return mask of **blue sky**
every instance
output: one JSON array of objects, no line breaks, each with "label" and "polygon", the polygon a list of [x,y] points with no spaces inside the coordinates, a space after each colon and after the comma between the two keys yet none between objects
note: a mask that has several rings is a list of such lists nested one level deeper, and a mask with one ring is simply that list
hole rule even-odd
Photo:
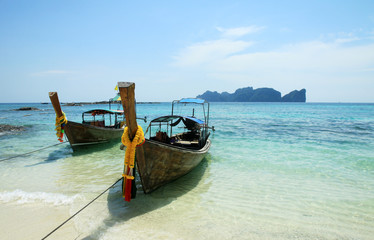
[{"label": "blue sky", "polygon": [[136,97],[138,101],[170,101],[184,97],[194,97],[208,90],[233,92],[238,88],[251,86],[255,88],[271,87],[285,94],[293,90],[307,88],[307,102],[374,102],[374,1],[234,1],[51,1],[26,1],[0,0],[0,102],[48,102],[48,91],[57,91],[61,101],[92,101],[107,100],[115,95],[114,87],[118,81],[136,82]]}]

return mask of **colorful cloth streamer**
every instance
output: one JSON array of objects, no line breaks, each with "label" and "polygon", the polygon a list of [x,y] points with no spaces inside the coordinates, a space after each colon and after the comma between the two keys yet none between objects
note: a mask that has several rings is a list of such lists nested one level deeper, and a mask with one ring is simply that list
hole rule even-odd
[{"label": "colorful cloth streamer", "polygon": [[134,174],[133,170],[135,163],[135,155],[136,147],[140,146],[145,142],[144,133],[141,127],[138,124],[138,128],[136,133],[132,141],[129,139],[128,128],[128,127],[125,128],[121,139],[122,143],[122,144],[126,146],[125,159],[124,163],[125,167],[123,175],[124,179],[123,190],[123,196],[128,203],[131,199],[131,183],[134,178]]},{"label": "colorful cloth streamer", "polygon": [[56,124],[55,122],[56,129],[55,127],[57,137],[60,142],[63,142],[64,127],[67,122],[66,116],[64,112],[62,112],[62,116],[58,117],[56,115]]}]

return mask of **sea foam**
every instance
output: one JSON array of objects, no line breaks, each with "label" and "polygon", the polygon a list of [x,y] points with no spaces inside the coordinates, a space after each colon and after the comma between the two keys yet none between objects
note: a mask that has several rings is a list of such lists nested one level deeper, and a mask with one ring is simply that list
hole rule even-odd
[{"label": "sea foam", "polygon": [[40,203],[56,205],[68,205],[73,203],[77,198],[81,198],[81,196],[77,194],[72,196],[69,196],[57,193],[35,192],[27,192],[17,189],[18,190],[0,192],[0,202],[11,203],[23,204],[34,203]]}]

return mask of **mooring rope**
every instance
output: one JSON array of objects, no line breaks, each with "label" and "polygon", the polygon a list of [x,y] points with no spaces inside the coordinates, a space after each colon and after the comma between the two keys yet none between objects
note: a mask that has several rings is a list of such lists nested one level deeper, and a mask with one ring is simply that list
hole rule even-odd
[{"label": "mooring rope", "polygon": [[28,155],[32,153],[46,149],[51,147],[55,147],[54,146],[66,143],[68,142],[61,142],[56,144],[55,144],[45,147],[29,152],[22,154],[16,155],[8,158],[0,159],[0,162],[15,158],[22,156]]},{"label": "mooring rope", "polygon": [[121,177],[114,183],[109,187],[101,193],[87,204],[73,215],[66,220],[61,224],[53,230],[43,238],[41,239],[43,240],[50,236],[53,233],[61,227],[66,223],[73,218],[78,214],[92,203],[106,192],[121,180],[124,178],[122,177]]}]

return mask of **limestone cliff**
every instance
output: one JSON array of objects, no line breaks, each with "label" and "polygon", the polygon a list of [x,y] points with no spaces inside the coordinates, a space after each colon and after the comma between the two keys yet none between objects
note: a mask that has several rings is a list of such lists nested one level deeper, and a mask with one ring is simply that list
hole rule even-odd
[{"label": "limestone cliff", "polygon": [[217,92],[207,91],[203,94],[196,97],[201,98],[206,100],[210,102],[306,102],[306,91],[307,90],[303,89],[299,91],[295,90],[286,95],[282,97],[280,92],[275,90],[272,88],[263,88],[253,89],[253,87],[242,88],[238,89],[233,93],[224,92],[220,93]]}]

